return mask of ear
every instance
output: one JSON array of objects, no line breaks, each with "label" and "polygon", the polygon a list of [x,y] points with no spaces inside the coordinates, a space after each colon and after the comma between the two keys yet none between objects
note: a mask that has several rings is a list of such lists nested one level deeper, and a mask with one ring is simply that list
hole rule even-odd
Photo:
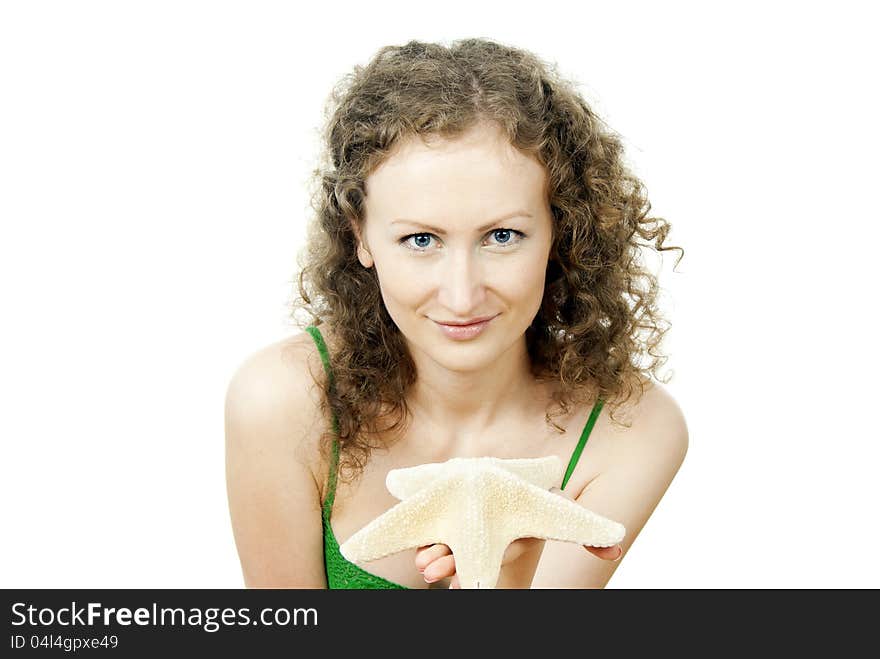
[{"label": "ear", "polygon": [[368,248],[364,246],[364,242],[362,239],[361,231],[357,223],[350,220],[350,225],[355,236],[357,247],[357,257],[362,266],[367,269],[373,266],[373,260]]}]

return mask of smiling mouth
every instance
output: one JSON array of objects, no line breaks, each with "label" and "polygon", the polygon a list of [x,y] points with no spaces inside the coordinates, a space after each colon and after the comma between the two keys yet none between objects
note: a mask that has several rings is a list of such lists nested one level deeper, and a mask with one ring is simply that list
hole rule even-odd
[{"label": "smiling mouth", "polygon": [[433,321],[439,324],[448,326],[453,327],[466,327],[472,325],[478,324],[492,319],[498,315],[497,313],[495,316],[490,316],[475,320],[466,322],[453,322]]}]

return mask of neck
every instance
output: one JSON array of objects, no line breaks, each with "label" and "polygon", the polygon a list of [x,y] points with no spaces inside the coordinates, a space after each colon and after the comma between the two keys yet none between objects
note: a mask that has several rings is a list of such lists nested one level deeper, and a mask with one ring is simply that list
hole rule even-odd
[{"label": "neck", "polygon": [[532,374],[524,338],[493,361],[491,366],[469,371],[453,371],[441,365],[423,353],[412,353],[419,374],[410,396],[410,406],[432,430],[432,442],[468,442],[477,440],[482,434],[503,420],[523,418],[536,404],[536,381]]}]

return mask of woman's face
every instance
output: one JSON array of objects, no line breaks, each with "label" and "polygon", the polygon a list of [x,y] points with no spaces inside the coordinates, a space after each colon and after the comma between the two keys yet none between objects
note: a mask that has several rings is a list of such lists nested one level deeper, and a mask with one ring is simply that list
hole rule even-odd
[{"label": "woman's face", "polygon": [[[540,163],[513,148],[495,125],[482,123],[454,141],[433,139],[428,147],[417,138],[406,141],[366,179],[365,228],[357,255],[363,267],[375,267],[386,309],[411,346],[453,370],[478,370],[489,364],[491,359],[523,339],[542,302],[548,258],[552,237],[552,215],[545,193],[546,171]],[[437,321],[467,321],[488,316],[495,317],[476,338],[456,341],[445,334]]]}]

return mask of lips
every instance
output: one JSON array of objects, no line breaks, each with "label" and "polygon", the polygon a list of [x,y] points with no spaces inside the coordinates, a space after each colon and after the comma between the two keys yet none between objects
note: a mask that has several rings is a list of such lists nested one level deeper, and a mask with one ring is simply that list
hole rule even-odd
[{"label": "lips", "polygon": [[462,325],[443,324],[435,321],[435,323],[443,334],[448,338],[453,340],[460,341],[470,340],[482,335],[485,330],[490,326],[496,316],[491,316],[487,319],[473,323]]},{"label": "lips", "polygon": [[479,323],[484,322],[493,318],[494,316],[490,315],[490,316],[481,317],[477,318],[467,321],[435,321],[439,324],[449,326],[464,326],[473,325]]}]

